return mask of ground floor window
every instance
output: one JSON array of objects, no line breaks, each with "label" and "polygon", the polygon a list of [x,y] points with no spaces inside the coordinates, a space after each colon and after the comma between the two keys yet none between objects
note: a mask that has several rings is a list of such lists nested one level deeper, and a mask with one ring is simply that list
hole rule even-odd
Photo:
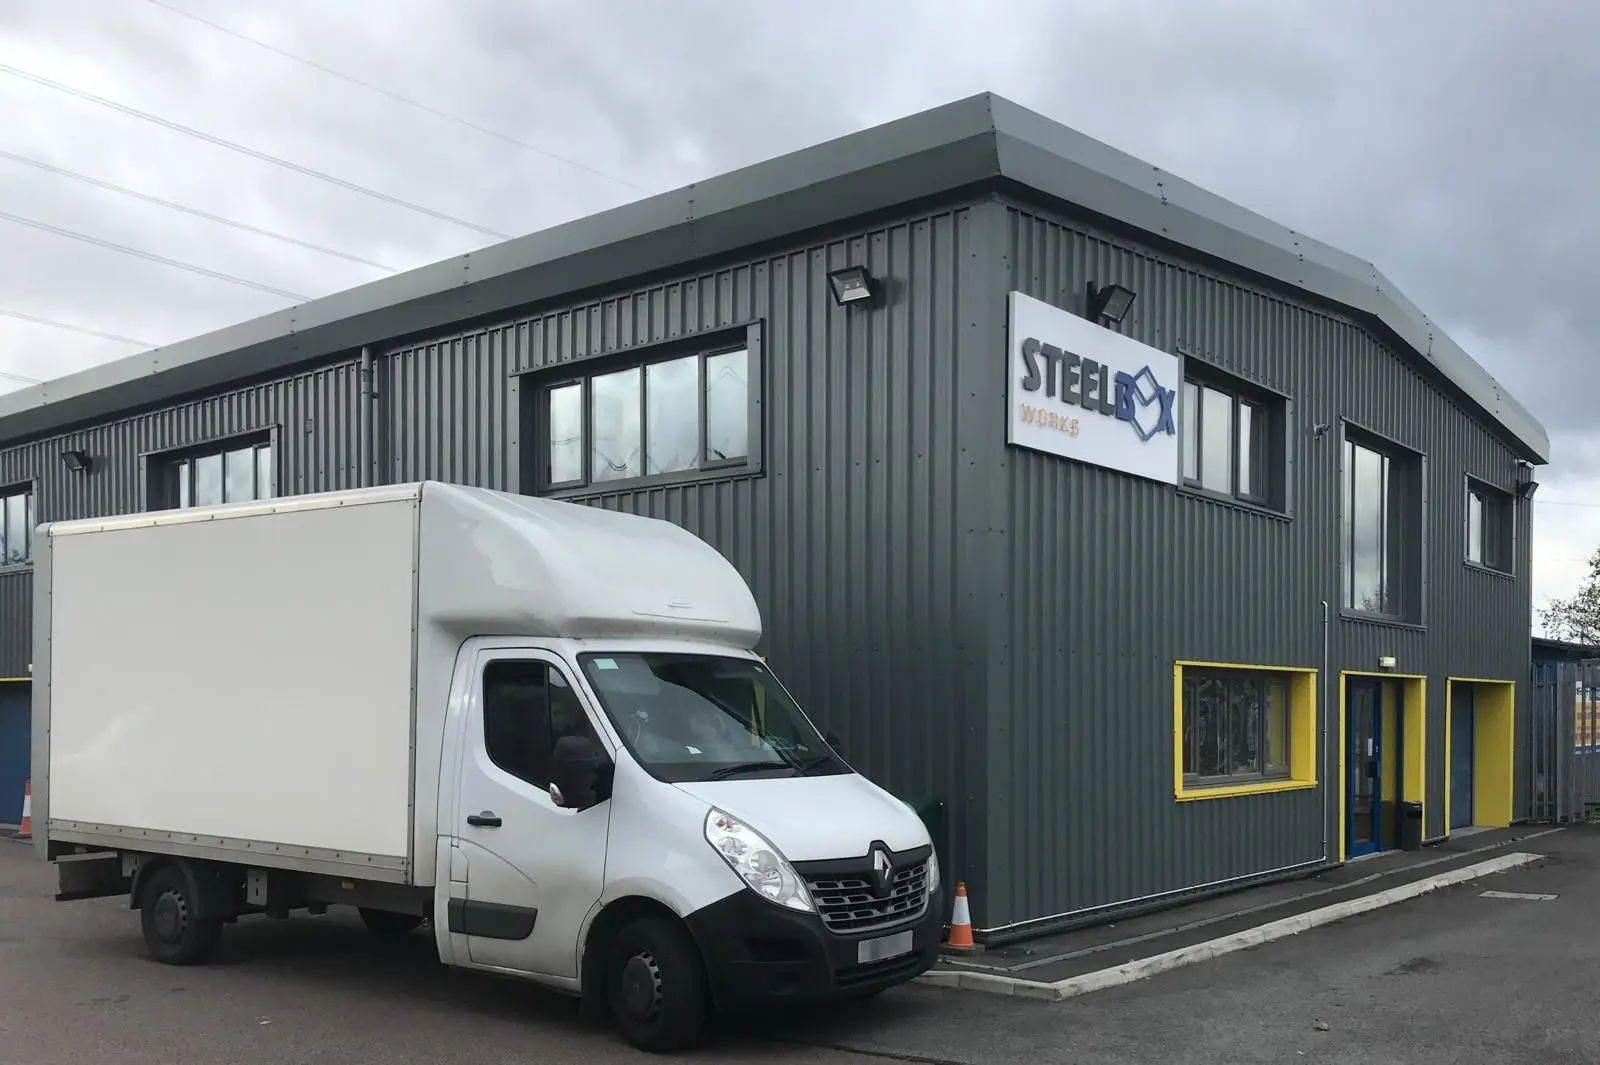
[{"label": "ground floor window", "polygon": [[1315,784],[1315,671],[1291,668],[1238,666],[1206,663],[1178,663],[1175,679],[1176,788],[1180,799],[1307,786]]}]

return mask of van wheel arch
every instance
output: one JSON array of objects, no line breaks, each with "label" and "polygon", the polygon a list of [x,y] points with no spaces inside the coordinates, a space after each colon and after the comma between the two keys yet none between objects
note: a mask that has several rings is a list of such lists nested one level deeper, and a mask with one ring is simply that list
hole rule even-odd
[{"label": "van wheel arch", "polygon": [[643,896],[628,896],[609,903],[592,922],[585,941],[580,963],[581,1015],[586,1022],[598,1022],[608,1015],[606,965],[618,933],[631,922],[641,917],[656,917],[679,925],[698,950],[699,946],[687,924],[670,908],[657,900]]},{"label": "van wheel arch", "polygon": [[141,930],[150,956],[163,964],[185,966],[203,963],[211,956],[220,941],[226,908],[218,878],[182,860],[161,860],[148,863],[148,872],[140,878],[134,898],[140,911]]}]

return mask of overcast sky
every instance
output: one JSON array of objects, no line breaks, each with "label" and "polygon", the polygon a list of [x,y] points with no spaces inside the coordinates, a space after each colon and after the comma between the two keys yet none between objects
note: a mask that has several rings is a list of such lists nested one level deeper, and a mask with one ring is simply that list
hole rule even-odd
[{"label": "overcast sky", "polygon": [[[1306,0],[1000,0],[987,12],[954,0],[733,4],[670,0],[0,0],[0,216],[0,308],[153,344],[177,340],[476,247],[553,224],[984,90],[991,90],[1374,263],[1529,406],[1551,432],[1556,452],[1536,499],[1535,604],[1571,592],[1600,536],[1600,426],[1591,412],[1600,375],[1586,338],[1600,335],[1599,207],[1590,187],[1600,156],[1592,118],[1600,97],[1600,65],[1592,59],[1600,8],[1574,0]],[[139,346],[0,316],[0,372],[43,379],[141,350]],[[18,76],[20,70],[461,220],[438,218],[274,165]],[[315,251],[171,210],[20,161],[19,156],[320,246]],[[278,294],[148,261],[16,222],[18,216],[278,289]],[[174,8],[434,109],[424,111],[175,12]]]}]

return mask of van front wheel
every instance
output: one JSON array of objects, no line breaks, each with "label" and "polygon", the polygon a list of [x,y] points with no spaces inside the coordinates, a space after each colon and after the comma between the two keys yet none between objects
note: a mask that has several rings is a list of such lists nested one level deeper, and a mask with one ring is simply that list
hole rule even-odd
[{"label": "van front wheel", "polygon": [[709,1002],[704,969],[695,943],[681,925],[662,917],[647,916],[634,919],[620,929],[613,942],[607,976],[607,997],[613,1019],[629,1042],[643,1050],[662,1053],[684,1049],[696,1043],[704,1030]]}]

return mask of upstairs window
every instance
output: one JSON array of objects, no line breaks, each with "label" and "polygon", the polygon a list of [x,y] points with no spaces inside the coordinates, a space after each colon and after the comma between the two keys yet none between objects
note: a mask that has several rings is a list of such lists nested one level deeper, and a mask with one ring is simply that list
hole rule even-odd
[{"label": "upstairs window", "polygon": [[263,442],[185,456],[173,465],[177,508],[196,507],[273,498],[276,494],[276,478],[272,443]]},{"label": "upstairs window", "polygon": [[1514,503],[1511,495],[1478,480],[1469,478],[1466,487],[1465,557],[1468,563],[1508,573],[1512,571],[1512,547],[1514,536]]},{"label": "upstairs window", "polygon": [[183,509],[275,498],[278,494],[277,456],[271,432],[264,432],[190,445],[151,456],[147,461],[146,504],[150,509]]},{"label": "upstairs window", "polygon": [[538,492],[563,493],[618,489],[742,471],[753,472],[759,468],[758,346],[749,343],[644,359],[623,366],[612,362],[585,375],[551,380],[535,389],[532,415],[532,464]]},{"label": "upstairs window", "polygon": [[1287,510],[1286,453],[1287,400],[1232,378],[1218,369],[1190,361],[1182,387],[1180,440],[1183,484],[1189,489],[1207,495],[1225,497],[1279,511]]},{"label": "upstairs window", "polygon": [[33,492],[25,488],[13,488],[0,493],[0,566],[22,565],[32,561],[31,549],[32,535],[35,522]]},{"label": "upstairs window", "polygon": [[1422,456],[1347,425],[1344,442],[1341,475],[1342,606],[1346,611],[1387,619],[1421,623],[1421,508]]}]

